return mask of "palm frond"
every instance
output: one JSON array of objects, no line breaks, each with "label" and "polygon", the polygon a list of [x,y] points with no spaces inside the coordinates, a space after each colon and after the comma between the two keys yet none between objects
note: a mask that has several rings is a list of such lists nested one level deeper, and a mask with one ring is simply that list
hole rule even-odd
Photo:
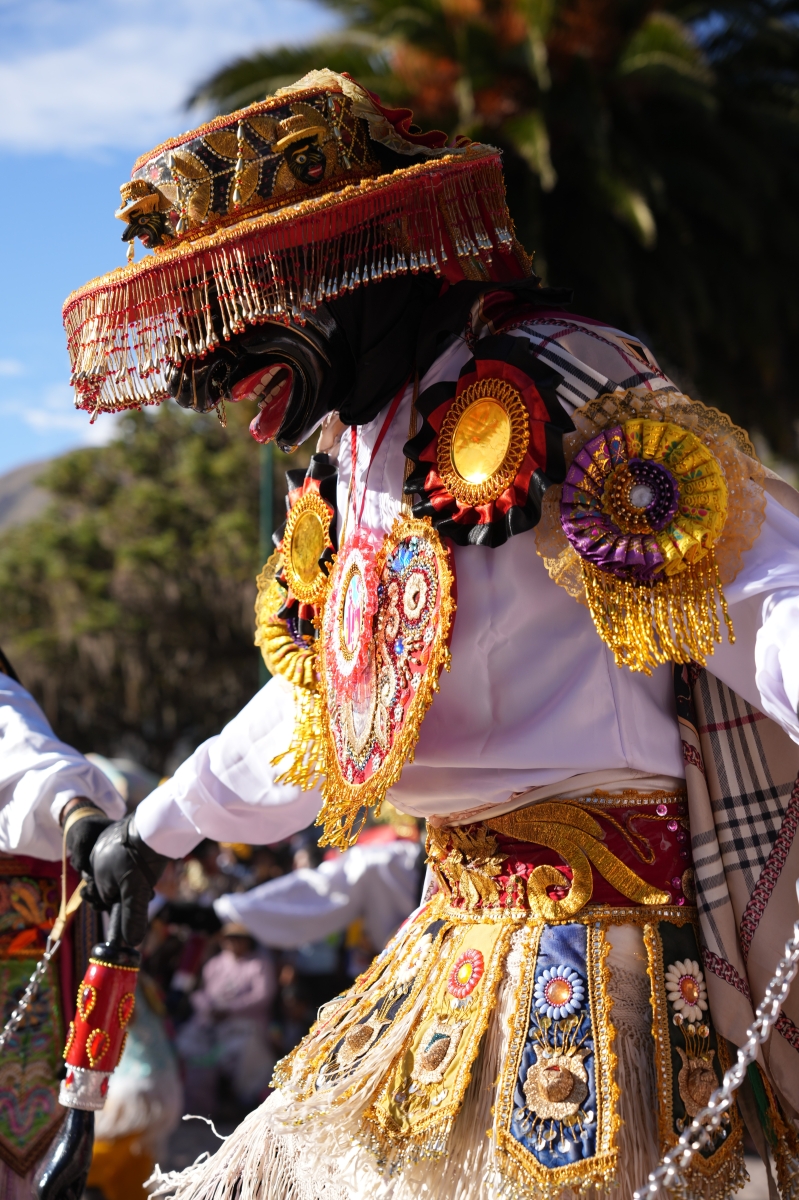
[{"label": "palm frond", "polygon": [[197,87],[189,103],[226,111],[289,84],[314,67],[345,70],[390,102],[409,104],[423,125],[461,132],[502,147],[510,207],[520,236],[536,254],[537,269],[551,284],[575,286],[577,308],[646,337],[668,367],[739,421],[762,429],[783,457],[797,456],[793,347],[799,339],[799,300],[794,283],[799,269],[799,0],[553,0],[322,0],[341,20],[337,34],[309,45],[263,50],[229,65]]},{"label": "palm frond", "polygon": [[379,39],[366,33],[351,32],[337,37],[331,37],[303,47],[280,47],[238,59],[199,84],[186,101],[187,107],[205,107],[217,112],[228,112],[262,99],[282,87],[289,86],[311,70],[326,67],[336,71],[347,71],[370,87],[384,82],[389,73],[387,45]]}]

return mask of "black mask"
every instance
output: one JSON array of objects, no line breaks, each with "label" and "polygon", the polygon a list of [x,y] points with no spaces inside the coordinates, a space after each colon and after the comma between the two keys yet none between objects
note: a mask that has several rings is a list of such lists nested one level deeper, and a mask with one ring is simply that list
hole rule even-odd
[{"label": "black mask", "polygon": [[[202,359],[192,360],[172,371],[168,386],[180,406],[208,413],[223,400],[253,400],[260,408],[250,427],[255,439],[264,442],[274,439],[282,450],[289,450],[307,438],[327,413],[336,410],[346,424],[362,424],[372,420],[411,375],[417,337],[423,314],[439,293],[440,283],[431,273],[373,282],[309,312],[305,325],[267,322],[236,335]],[[214,320],[219,331],[222,320]]]}]

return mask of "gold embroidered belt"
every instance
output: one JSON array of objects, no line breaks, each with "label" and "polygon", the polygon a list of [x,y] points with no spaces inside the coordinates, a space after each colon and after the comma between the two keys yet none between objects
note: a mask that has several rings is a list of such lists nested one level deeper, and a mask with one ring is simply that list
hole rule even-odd
[{"label": "gold embroidered belt", "polygon": [[548,921],[570,918],[590,902],[615,906],[693,904],[695,897],[685,792],[642,793],[627,791],[616,796],[598,792],[583,800],[544,801],[486,821],[463,826],[428,827],[428,860],[452,906],[468,911],[502,908],[528,910]]}]

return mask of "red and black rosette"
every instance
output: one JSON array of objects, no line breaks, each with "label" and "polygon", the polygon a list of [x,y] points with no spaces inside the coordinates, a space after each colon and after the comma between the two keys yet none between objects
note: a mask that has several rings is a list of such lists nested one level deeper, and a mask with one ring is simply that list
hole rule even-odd
[{"label": "red and black rosette", "polygon": [[414,517],[430,517],[437,531],[460,545],[475,544],[497,547],[510,537],[535,527],[540,517],[542,495],[550,484],[564,481],[563,435],[574,427],[555,394],[559,377],[539,361],[526,339],[498,333],[480,340],[456,381],[434,383],[418,397],[416,407],[423,423],[420,432],[406,443],[404,453],[414,466],[405,484],[405,492],[418,497],[413,507]]}]

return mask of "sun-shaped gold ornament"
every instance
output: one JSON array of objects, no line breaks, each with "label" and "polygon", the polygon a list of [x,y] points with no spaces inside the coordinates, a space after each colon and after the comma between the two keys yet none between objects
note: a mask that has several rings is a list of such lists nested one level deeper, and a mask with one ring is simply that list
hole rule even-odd
[{"label": "sun-shaped gold ornament", "polygon": [[437,445],[437,466],[442,482],[451,495],[463,504],[478,505],[496,500],[515,478],[524,459],[530,440],[529,414],[518,390],[504,380],[496,378],[483,378],[468,386],[451,406],[442,423]]},{"label": "sun-shaped gold ornament", "polygon": [[299,498],[292,507],[287,519],[283,541],[283,556],[286,579],[293,594],[301,603],[318,604],[325,594],[328,576],[319,561],[325,549],[332,546],[330,531],[332,513],[329,506],[316,491],[309,490]]}]

